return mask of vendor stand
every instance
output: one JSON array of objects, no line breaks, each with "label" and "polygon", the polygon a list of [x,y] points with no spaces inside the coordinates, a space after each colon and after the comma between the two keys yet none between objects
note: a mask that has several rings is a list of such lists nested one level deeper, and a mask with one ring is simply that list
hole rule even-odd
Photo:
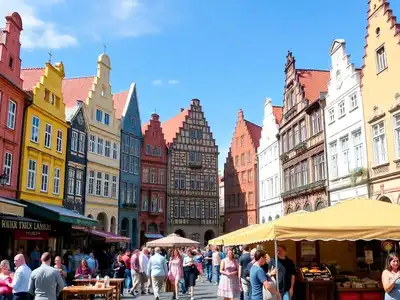
[{"label": "vendor stand", "polygon": [[161,247],[165,248],[184,247],[198,247],[200,243],[186,238],[184,238],[174,233],[172,234],[171,234],[166,237],[159,239],[146,243],[147,248],[148,247]]},{"label": "vendor stand", "polygon": [[[289,253],[297,253],[296,247],[304,241],[310,242],[307,246],[309,252],[311,243],[315,245],[315,254],[321,253],[321,258],[327,254],[332,262],[334,257],[352,267],[350,274],[343,275],[339,267],[333,262],[329,267],[332,279],[327,280],[336,291],[337,299],[368,300],[382,299],[384,291],[381,286],[380,275],[369,270],[363,273],[357,273],[356,249],[356,241],[366,241],[371,244],[373,240],[382,241],[400,241],[400,224],[397,219],[400,212],[400,206],[370,199],[353,199],[341,202],[335,205],[312,213],[288,215],[274,221],[254,228],[250,228],[243,233],[224,240],[224,245],[249,244],[261,243],[273,240],[275,248],[275,259],[277,260],[276,248],[278,243],[291,244]],[[296,291],[297,299],[327,299],[327,293],[318,293],[298,295]],[[314,260],[309,262],[308,268],[316,267],[320,270],[328,266],[327,259],[323,265],[316,254]],[[296,285],[296,290],[304,283],[307,276],[299,269]],[[297,262],[305,259],[302,257],[297,257]]]}]

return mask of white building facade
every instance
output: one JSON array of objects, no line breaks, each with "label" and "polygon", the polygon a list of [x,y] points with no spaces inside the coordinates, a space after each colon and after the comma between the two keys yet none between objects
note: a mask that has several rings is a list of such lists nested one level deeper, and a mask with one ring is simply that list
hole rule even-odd
[{"label": "white building facade", "polygon": [[333,205],[340,201],[356,197],[368,197],[367,172],[367,162],[365,133],[361,91],[360,86],[360,71],[355,69],[354,65],[350,61],[350,56],[346,54],[345,40],[335,40],[331,46],[330,53],[332,65],[330,72],[330,80],[328,84],[328,94],[326,98],[325,115],[325,136],[327,155],[327,163],[329,175],[328,188],[330,204]]},{"label": "white building facade", "polygon": [[259,147],[257,151],[258,163],[259,198],[258,205],[259,203],[258,223],[265,223],[281,217],[283,213],[283,207],[282,200],[280,196],[281,192],[281,181],[279,151],[278,140],[277,136],[279,131],[279,123],[282,117],[282,107],[272,105],[271,99],[266,98],[264,105],[264,117],[261,137]]}]

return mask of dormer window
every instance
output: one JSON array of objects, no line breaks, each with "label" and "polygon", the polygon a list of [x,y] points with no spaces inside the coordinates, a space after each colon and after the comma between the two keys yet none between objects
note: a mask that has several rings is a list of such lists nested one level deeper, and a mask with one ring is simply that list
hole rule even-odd
[{"label": "dormer window", "polygon": [[51,92],[49,100],[50,104],[54,104],[55,102],[55,95],[52,93]]},{"label": "dormer window", "polygon": [[336,73],[336,82],[337,88],[340,88],[342,83],[342,78],[340,70],[339,69]]},{"label": "dormer window", "polygon": [[386,69],[387,67],[387,60],[386,55],[385,48],[386,47],[382,46],[376,51],[376,59],[377,73],[379,73]]},{"label": "dormer window", "polygon": [[104,98],[106,95],[106,87],[103,85],[102,87],[101,94]]},{"label": "dormer window", "polygon": [[10,69],[14,69],[14,60],[10,55],[9,60],[9,67]]}]

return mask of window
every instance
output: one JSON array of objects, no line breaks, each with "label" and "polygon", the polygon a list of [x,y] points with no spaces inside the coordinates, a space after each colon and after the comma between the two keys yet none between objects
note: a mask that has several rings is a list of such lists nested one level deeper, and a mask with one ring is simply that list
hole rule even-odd
[{"label": "window", "polygon": [[175,172],[174,177],[174,188],[177,189],[185,189],[185,174],[179,173],[180,172]]},{"label": "window", "polygon": [[361,167],[363,163],[363,145],[362,141],[361,130],[358,130],[352,134],[354,149],[354,157],[355,167]]},{"label": "window", "polygon": [[243,134],[240,138],[240,145],[243,146],[244,144],[244,136]]},{"label": "window", "polygon": [[110,157],[110,153],[111,155],[110,151],[111,143],[109,140],[106,140],[105,143],[105,155],[106,157]]},{"label": "window", "polygon": [[102,179],[102,174],[101,172],[97,172],[96,177],[96,194],[97,196],[101,196]]},{"label": "window", "polygon": [[69,167],[68,174],[68,194],[73,195],[74,195],[75,189],[75,169],[73,167]]},{"label": "window", "polygon": [[324,153],[319,153],[321,154],[316,155],[313,157],[314,177],[314,182],[322,180],[326,179],[325,178],[324,159]]},{"label": "window", "polygon": [[351,95],[350,98],[350,109],[352,110],[358,107],[358,102],[357,93],[355,93]]},{"label": "window", "polygon": [[144,211],[148,211],[148,196],[146,191],[144,191],[142,195],[142,199],[141,210]]},{"label": "window", "polygon": [[346,114],[345,105],[345,101],[343,101],[339,103],[339,118],[344,116]]},{"label": "window", "polygon": [[143,179],[142,179],[144,183],[148,183],[149,181],[149,170],[148,168],[144,168],[143,171]]},{"label": "window", "polygon": [[307,133],[305,120],[301,120],[303,121],[300,121],[300,134],[301,142],[305,141],[307,138]]},{"label": "window", "polygon": [[136,185],[133,185],[132,198],[132,203],[136,203],[137,187]]},{"label": "window", "polygon": [[14,63],[13,65],[14,61],[13,57],[10,56],[9,59],[9,68],[12,69],[14,68]]},{"label": "window", "polygon": [[151,145],[147,144],[146,144],[146,150],[145,151],[146,155],[150,155],[151,151]]},{"label": "window", "polygon": [[31,160],[30,158],[28,165],[28,177],[27,188],[30,189],[35,189],[36,181],[36,173],[37,163],[35,160]]},{"label": "window", "polygon": [[164,169],[160,169],[159,172],[159,184],[164,184],[165,182],[165,171]]},{"label": "window", "polygon": [[54,171],[53,189],[53,194],[58,195],[59,195],[60,191],[60,176],[61,172],[60,168],[55,168]]},{"label": "window", "polygon": [[123,182],[122,182],[120,186],[120,199],[121,203],[125,204],[126,202],[126,193],[127,183]]},{"label": "window", "polygon": [[335,117],[334,112],[335,114],[334,108],[330,108],[328,111],[329,124],[334,122],[335,121]]},{"label": "window", "polygon": [[386,56],[385,47],[383,46],[376,51],[376,59],[377,69],[377,73],[381,72],[385,69],[387,68],[387,60]]},{"label": "window", "polygon": [[98,122],[102,122],[103,118],[103,112],[101,110],[97,109],[96,110],[96,121]]},{"label": "window", "polygon": [[294,149],[293,148],[293,133],[291,129],[289,129],[288,132],[288,150]]},{"label": "window", "polygon": [[137,157],[132,158],[134,159],[134,174],[139,175],[139,158]]},{"label": "window", "polygon": [[321,130],[321,121],[320,110],[316,110],[311,114],[312,130],[312,134],[314,135],[320,132]]},{"label": "window", "polygon": [[102,155],[103,155],[103,138],[99,138],[98,136],[97,141],[97,154]]},{"label": "window", "polygon": [[346,174],[350,172],[350,166],[349,147],[349,138],[350,137],[346,136],[340,139],[342,155],[343,162],[344,168],[344,172],[345,170]]},{"label": "window", "polygon": [[79,142],[78,151],[81,153],[85,153],[85,140],[86,136],[85,134],[81,132],[79,135]]},{"label": "window", "polygon": [[294,144],[295,146],[300,143],[299,131],[299,127],[300,126],[296,125],[293,127],[294,137]]},{"label": "window", "polygon": [[[189,163],[201,163],[202,159],[201,157],[201,153],[199,152],[190,151],[189,154]],[[244,161],[244,157],[243,155],[243,159]]]},{"label": "window", "polygon": [[109,197],[109,192],[110,192],[109,188],[110,180],[110,175],[106,173],[105,172],[104,177],[103,192],[103,196],[105,197]]},{"label": "window", "polygon": [[289,176],[290,182],[290,189],[292,189],[296,187],[295,176],[295,169],[296,168],[292,167],[290,169],[290,176],[289,174],[290,178]]},{"label": "window", "polygon": [[151,211],[154,212],[158,212],[158,194],[154,193],[153,195],[152,193],[151,206]]},{"label": "window", "polygon": [[111,197],[113,198],[117,198],[117,177],[118,176],[114,175],[112,177],[112,182]]},{"label": "window", "polygon": [[302,183],[303,185],[307,185],[308,183],[308,162],[309,161],[305,160],[301,162],[302,172]]},{"label": "window", "polygon": [[37,143],[38,143],[39,139],[40,119],[36,116],[32,116],[32,122],[31,137],[31,141]]},{"label": "window", "polygon": [[13,158],[12,153],[8,152],[5,152],[4,163],[4,172],[7,176],[7,180],[6,184],[9,185],[11,184],[11,180],[12,162],[13,162],[12,160]]},{"label": "window", "polygon": [[14,101],[10,100],[8,106],[8,110],[7,127],[10,129],[15,129],[16,111],[16,104]]},{"label": "window", "polygon": [[113,143],[113,159],[117,160],[118,158],[118,147],[117,143]]},{"label": "window", "polygon": [[243,152],[241,155],[241,165],[244,165],[245,163],[245,157]]},{"label": "window", "polygon": [[44,146],[48,148],[52,147],[51,146],[52,127],[52,125],[47,123],[46,122],[45,129]]},{"label": "window", "polygon": [[134,165],[134,158],[133,156],[129,156],[129,173],[133,173]]},{"label": "window", "polygon": [[73,151],[77,151],[78,145],[78,132],[76,131],[72,131],[71,144],[71,150]]},{"label": "window", "polygon": [[[296,187],[302,186],[303,185],[302,182],[302,176],[301,163],[298,163],[295,167],[295,175]],[[276,193],[276,190],[275,191]]]},{"label": "window", "polygon": [[95,137],[94,135],[90,135],[89,138],[89,152],[90,152],[94,153],[95,151]]},{"label": "window", "polygon": [[385,132],[384,122],[382,121],[372,127],[373,140],[373,144],[374,162],[376,165],[386,163],[387,161],[386,141]]},{"label": "window", "polygon": [[235,166],[237,166],[239,161],[239,157],[237,156],[235,156]]},{"label": "window", "polygon": [[110,123],[110,115],[108,113],[104,113],[104,123],[105,125],[109,125]]},{"label": "window", "polygon": [[41,184],[41,192],[47,192],[48,190],[48,181],[49,169],[49,165],[47,164],[43,164],[42,167]]},{"label": "window", "polygon": [[94,182],[95,172],[91,170],[90,172],[89,170],[88,190],[88,194],[93,195],[94,193]]},{"label": "window", "polygon": [[330,143],[331,166],[332,164],[331,175],[334,179],[335,178],[338,176],[338,163],[337,146],[337,141]]},{"label": "window", "polygon": [[248,170],[248,181],[251,182],[252,182],[253,178],[253,174],[252,170]]},{"label": "window", "polygon": [[62,152],[62,145],[63,135],[63,131],[59,130],[57,130],[56,147],[56,151],[60,153]]},{"label": "window", "polygon": [[82,195],[82,189],[83,175],[83,171],[81,170],[76,170],[76,182],[75,191],[75,195],[80,196]]},{"label": "window", "polygon": [[155,168],[151,168],[150,171],[150,183],[157,183],[157,170]]}]

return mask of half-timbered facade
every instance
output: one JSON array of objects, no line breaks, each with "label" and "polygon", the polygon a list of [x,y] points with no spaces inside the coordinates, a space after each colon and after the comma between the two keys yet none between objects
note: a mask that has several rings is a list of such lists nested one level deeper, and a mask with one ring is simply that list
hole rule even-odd
[{"label": "half-timbered facade", "polygon": [[219,234],[219,216],[218,175],[218,148],[198,99],[193,99],[189,108],[181,111],[178,115],[164,122],[162,126],[168,149],[167,217],[168,223],[168,232],[174,232],[186,237],[206,243]]},{"label": "half-timbered facade", "polygon": [[243,112],[240,108],[238,115],[236,124],[230,147],[224,168],[224,176],[225,210],[224,215],[226,233],[257,223],[258,210],[257,199],[258,192],[257,188],[258,184],[257,171],[257,151],[262,129],[261,127],[245,119]]},{"label": "half-timbered facade", "polygon": [[320,100],[324,99],[330,75],[329,71],[305,69],[296,69],[295,59],[289,51],[285,68],[286,78],[285,82],[283,116],[280,126],[279,136],[281,149],[282,179],[282,191],[281,196],[283,201],[285,214],[300,210],[313,211],[329,205],[326,193],[326,174],[323,124],[323,111]]}]

